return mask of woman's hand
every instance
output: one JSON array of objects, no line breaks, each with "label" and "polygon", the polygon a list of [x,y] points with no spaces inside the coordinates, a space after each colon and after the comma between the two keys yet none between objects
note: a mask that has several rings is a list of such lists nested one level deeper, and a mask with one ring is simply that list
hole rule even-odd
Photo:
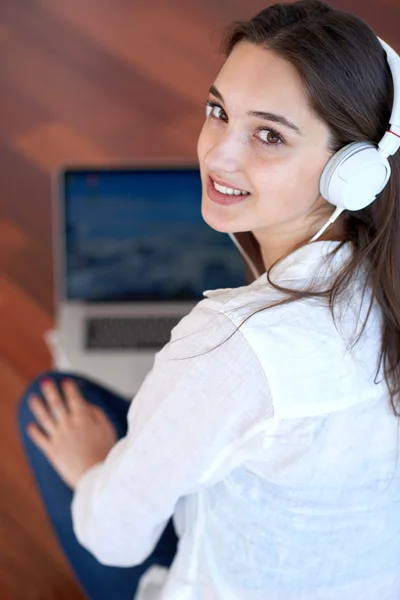
[{"label": "woman's hand", "polygon": [[30,423],[27,428],[28,435],[32,440],[43,452],[65,483],[74,489],[80,479],[86,471],[96,464],[103,461],[117,440],[116,430],[100,408],[89,403],[83,398],[73,380],[65,380],[62,385],[65,401],[62,398],[54,381],[47,379],[42,382],[41,387],[47,406],[36,396],[31,396],[29,403],[31,410],[40,426],[45,433],[34,423]]}]

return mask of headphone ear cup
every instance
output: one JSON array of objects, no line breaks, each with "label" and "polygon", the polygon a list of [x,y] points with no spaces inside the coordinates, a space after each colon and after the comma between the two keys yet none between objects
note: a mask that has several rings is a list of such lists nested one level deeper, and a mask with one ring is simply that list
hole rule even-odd
[{"label": "headphone ear cup", "polygon": [[354,211],[360,210],[373,202],[378,194],[384,189],[391,175],[391,168],[387,159],[377,149],[374,145],[367,142],[354,142],[344,147],[332,156],[322,172],[320,182],[320,193],[328,202],[343,209]]}]

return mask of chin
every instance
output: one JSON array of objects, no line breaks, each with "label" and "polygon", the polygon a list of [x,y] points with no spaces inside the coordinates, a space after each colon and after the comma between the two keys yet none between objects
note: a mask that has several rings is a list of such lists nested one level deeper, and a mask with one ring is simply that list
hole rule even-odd
[{"label": "chin", "polygon": [[217,208],[211,211],[209,205],[211,201],[207,198],[202,200],[201,212],[203,220],[214,230],[223,233],[233,233],[238,230],[234,223],[234,219],[226,219],[226,208],[224,215],[223,212],[224,206],[221,211]]}]

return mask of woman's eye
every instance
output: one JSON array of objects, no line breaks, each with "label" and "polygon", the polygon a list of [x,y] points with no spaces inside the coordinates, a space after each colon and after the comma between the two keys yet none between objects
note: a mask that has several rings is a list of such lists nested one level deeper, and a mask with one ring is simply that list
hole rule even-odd
[{"label": "woman's eye", "polygon": [[206,116],[222,120],[227,120],[226,114],[222,107],[217,104],[211,102],[207,102],[206,105]]},{"label": "woman's eye", "polygon": [[[260,128],[257,132],[257,138],[262,144],[271,148],[274,147],[278,147],[286,143],[282,136],[276,131],[270,128]],[[216,103],[211,101],[206,101],[206,117],[227,122],[228,118],[224,110],[220,105]]]},{"label": "woman's eye", "polygon": [[275,132],[274,130],[268,129],[264,129],[259,131],[261,141],[269,145],[280,145],[283,141],[283,140],[279,133]]}]

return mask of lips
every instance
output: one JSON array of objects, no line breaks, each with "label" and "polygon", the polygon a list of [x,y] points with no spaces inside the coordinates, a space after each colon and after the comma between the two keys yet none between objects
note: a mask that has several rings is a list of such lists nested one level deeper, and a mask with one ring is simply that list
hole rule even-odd
[{"label": "lips", "polygon": [[[250,194],[246,195],[233,195],[223,194],[215,189],[213,180],[209,175],[207,183],[207,194],[210,200],[220,205],[229,206],[238,204],[245,201],[249,198]],[[217,184],[223,185],[226,187],[232,187],[228,184],[224,183],[220,180],[215,180]]]},{"label": "lips", "polygon": [[210,176],[213,181],[219,185],[229,188],[239,191],[248,191],[243,188],[240,188],[222,180],[220,180],[213,176]]}]

